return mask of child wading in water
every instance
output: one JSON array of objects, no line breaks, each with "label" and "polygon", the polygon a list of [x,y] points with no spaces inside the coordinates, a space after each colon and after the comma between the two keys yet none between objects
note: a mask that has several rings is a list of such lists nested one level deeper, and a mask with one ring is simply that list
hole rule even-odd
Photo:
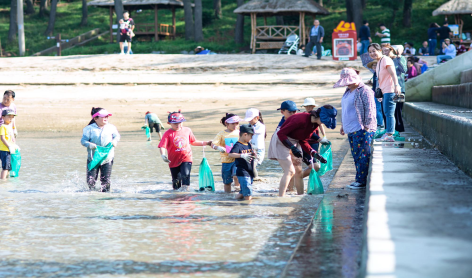
[{"label": "child wading in water", "polygon": [[12,123],[15,116],[15,111],[8,109],[2,111],[2,115],[3,123],[0,128],[0,134],[1,138],[0,147],[0,157],[2,164],[1,180],[5,180],[8,176],[9,172],[11,169],[11,153],[15,153],[19,148],[14,142],[14,135],[12,127]]},{"label": "child wading in water", "polygon": [[245,117],[245,121],[249,122],[249,123],[254,129],[254,134],[251,141],[254,150],[257,154],[257,163],[254,163],[254,179],[258,178],[258,173],[256,167],[257,165],[261,165],[264,159],[265,155],[265,139],[267,135],[266,132],[266,128],[264,124],[262,116],[259,110],[254,108],[252,108],[247,110]]},{"label": "child wading in water", "polygon": [[221,152],[222,170],[221,172],[224,185],[224,189],[226,193],[231,193],[231,185],[234,179],[235,186],[238,187],[239,183],[235,175],[235,159],[228,156],[228,154],[231,150],[234,145],[239,139],[239,128],[238,130],[240,119],[238,115],[232,114],[227,113],[225,117],[222,118],[220,122],[226,127],[226,129],[218,133],[212,142],[212,148]]},{"label": "child wading in water", "polygon": [[187,191],[190,184],[190,176],[192,164],[192,151],[190,145],[195,146],[200,146],[211,145],[211,141],[197,141],[193,133],[190,128],[186,127],[182,124],[185,120],[184,116],[180,112],[173,112],[168,114],[168,124],[172,127],[165,132],[159,145],[161,156],[164,162],[168,163],[169,165],[172,177],[172,182],[174,190],[178,190],[182,187],[182,191]]},{"label": "child wading in water", "polygon": [[[106,192],[110,191],[111,177],[114,155],[114,149],[120,139],[120,135],[118,132],[116,127],[108,122],[109,116],[113,116],[107,110],[97,107],[99,108],[92,108],[91,115],[92,113],[92,119],[88,125],[83,130],[83,135],[80,143],[88,149],[87,168],[87,183],[90,189],[93,189],[97,180],[99,171],[100,171],[101,192]],[[112,143],[113,147],[101,164],[90,170],[88,168],[89,163],[92,161],[97,146],[105,147],[111,143]]]},{"label": "child wading in water", "polygon": [[[155,129],[157,133],[158,139],[160,141],[162,137],[160,132],[161,128],[164,129],[162,125],[162,123],[155,113],[151,113],[150,111],[147,111],[145,115],[145,123],[149,128],[150,129],[150,133],[153,133],[153,128]],[[148,141],[151,141],[151,137],[149,137]]]},{"label": "child wading in water", "polygon": [[253,149],[250,142],[255,132],[253,126],[246,124],[240,125],[240,135],[239,140],[233,147],[230,153],[229,152],[229,157],[235,158],[236,170],[236,175],[239,181],[241,188],[239,194],[235,197],[238,199],[252,200],[252,186],[254,175],[253,171],[254,165],[254,161],[257,157],[257,155]]}]

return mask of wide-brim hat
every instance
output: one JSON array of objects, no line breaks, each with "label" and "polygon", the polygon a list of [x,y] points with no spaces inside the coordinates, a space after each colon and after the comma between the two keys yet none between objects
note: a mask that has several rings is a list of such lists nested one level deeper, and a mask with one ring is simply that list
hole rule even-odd
[{"label": "wide-brim hat", "polygon": [[371,67],[372,69],[372,65],[375,63],[379,63],[377,62],[379,61],[375,60],[370,62],[365,66],[370,69]]},{"label": "wide-brim hat", "polygon": [[334,88],[347,86],[351,84],[357,84],[361,82],[362,80],[361,78],[354,69],[350,68],[343,68],[340,75],[341,78],[338,81],[333,87]]},{"label": "wide-brim hat", "polygon": [[305,98],[303,105],[301,105],[301,107],[310,106],[317,106],[314,98]]}]

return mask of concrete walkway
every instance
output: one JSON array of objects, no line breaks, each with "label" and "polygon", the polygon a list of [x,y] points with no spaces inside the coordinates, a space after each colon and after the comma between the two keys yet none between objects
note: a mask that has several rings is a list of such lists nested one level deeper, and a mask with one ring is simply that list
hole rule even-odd
[{"label": "concrete walkway", "polygon": [[408,126],[406,132],[401,134],[407,138],[405,143],[375,143],[375,148],[368,192],[369,204],[367,226],[367,246],[368,250],[367,269],[367,277],[470,277],[472,270],[472,178],[466,175],[437,150],[431,148],[420,135]]}]

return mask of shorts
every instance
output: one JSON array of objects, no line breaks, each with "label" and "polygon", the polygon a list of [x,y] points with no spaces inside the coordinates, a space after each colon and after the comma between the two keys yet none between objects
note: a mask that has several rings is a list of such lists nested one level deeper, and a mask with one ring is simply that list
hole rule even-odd
[{"label": "shorts", "polygon": [[150,132],[152,133],[153,132],[153,128],[155,128],[156,132],[159,133],[160,133],[160,124],[156,123],[149,123]]},{"label": "shorts", "polygon": [[120,34],[120,38],[119,42],[123,42],[128,41],[126,42],[130,43],[132,42],[132,38],[129,35],[125,34]]},{"label": "shorts", "polygon": [[4,151],[0,151],[0,159],[2,163],[2,169],[10,171],[11,169],[11,157],[10,152]]},{"label": "shorts", "polygon": [[237,176],[238,180],[240,184],[240,188],[241,188],[239,193],[243,195],[244,197],[251,196],[252,196],[252,187],[253,179],[252,177],[244,176]]},{"label": "shorts", "polygon": [[221,170],[223,182],[225,184],[230,184],[233,182],[233,178],[235,175],[236,170],[235,163],[236,162],[231,162],[233,163],[222,163],[222,170]]}]

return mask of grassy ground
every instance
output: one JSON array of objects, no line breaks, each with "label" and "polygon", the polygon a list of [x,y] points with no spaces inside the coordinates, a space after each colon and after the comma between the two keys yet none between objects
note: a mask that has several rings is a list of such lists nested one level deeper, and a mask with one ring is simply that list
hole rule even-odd
[{"label": "grassy ground", "polygon": [[[156,43],[150,38],[141,38],[148,40],[135,42],[132,49],[136,53],[150,53],[154,51],[165,51],[165,53],[179,53],[193,50],[198,44],[217,52],[235,53],[248,49],[250,38],[250,24],[249,17],[245,17],[245,35],[246,43],[242,45],[234,45],[234,27],[236,16],[232,11],[237,7],[233,0],[222,0],[223,5],[223,18],[218,20],[212,18],[212,0],[203,0],[204,10],[203,18],[204,26],[204,42],[198,43],[183,39],[184,33],[183,9],[176,11],[178,39],[174,40],[162,40]],[[416,1],[413,8],[412,27],[407,29],[402,26],[402,12],[398,11],[394,20],[392,10],[376,4],[376,0],[369,0],[367,8],[364,12],[364,18],[369,20],[372,33],[378,30],[377,25],[383,21],[391,28],[392,38],[392,43],[399,44],[410,40],[417,48],[426,38],[426,30],[431,22],[442,24],[444,17],[432,17],[431,12],[447,0],[434,0]],[[71,38],[95,28],[99,28],[102,32],[109,29],[108,9],[89,7],[88,25],[83,27],[79,26],[81,19],[81,1],[75,0],[71,2],[66,1],[58,3],[58,12],[54,33],[61,33],[64,39]],[[25,30],[27,55],[43,50],[54,45],[54,41],[46,39],[44,32],[47,26],[48,18],[41,18],[37,14],[25,17]],[[117,44],[110,44],[108,35],[107,37],[91,42],[84,46],[78,47],[63,51],[63,55],[94,54],[114,53],[119,51]],[[345,20],[344,0],[330,0],[326,6],[332,14],[319,18],[327,33],[326,41],[331,41],[331,32],[341,20]],[[3,49],[15,56],[18,52],[17,42],[6,43],[9,25],[9,7],[4,0],[0,2],[0,37]],[[150,23],[154,20],[153,11],[144,11],[140,13],[131,13],[137,23],[143,22]],[[159,23],[171,24],[171,12],[167,10],[159,10]],[[470,16],[464,16],[465,30],[472,30],[472,20]],[[298,16],[284,18],[288,24],[298,25]],[[275,24],[275,18],[268,18],[268,24]],[[312,19],[307,17],[307,26],[311,24]],[[263,26],[263,19],[259,18],[258,24]],[[39,7],[35,6],[37,12]],[[331,47],[324,45],[327,49]],[[375,41],[380,41],[376,37]]]}]

